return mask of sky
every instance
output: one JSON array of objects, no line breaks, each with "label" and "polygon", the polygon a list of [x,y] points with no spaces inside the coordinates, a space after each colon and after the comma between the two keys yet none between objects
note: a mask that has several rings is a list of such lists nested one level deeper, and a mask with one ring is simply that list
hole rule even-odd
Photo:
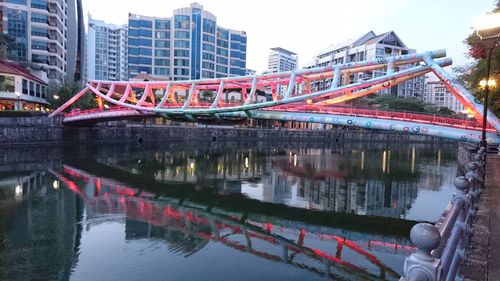
[{"label": "sky", "polygon": [[[304,1],[266,0],[197,0],[205,9],[217,17],[217,24],[226,28],[247,31],[247,68],[261,72],[267,69],[267,62],[270,48],[282,47],[298,54],[300,66],[309,61],[318,53],[330,45],[359,37],[371,30],[378,34],[393,30],[407,46],[419,52],[446,48],[447,55],[453,59],[455,67],[472,61],[465,55],[467,51],[463,41],[472,31],[472,27],[479,17],[493,9],[495,1],[491,0],[310,0]],[[182,0],[82,0],[85,15],[90,13],[93,18],[120,25],[128,23],[128,12],[147,16],[172,17],[174,9],[188,7],[194,1]]]}]

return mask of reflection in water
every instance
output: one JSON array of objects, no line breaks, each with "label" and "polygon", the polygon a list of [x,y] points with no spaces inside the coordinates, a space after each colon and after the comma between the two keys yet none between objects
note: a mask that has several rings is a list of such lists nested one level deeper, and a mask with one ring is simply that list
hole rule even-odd
[{"label": "reflection in water", "polygon": [[413,222],[401,219],[435,220],[442,206],[428,207],[422,199],[446,197],[448,201],[452,190],[448,188],[456,173],[454,147],[396,146],[383,147],[353,146],[314,148],[290,147],[201,144],[191,149],[175,145],[160,149],[156,147],[100,147],[93,155],[83,150],[44,171],[13,176],[0,174],[0,211],[8,216],[0,217],[0,279],[87,280],[162,280],[166,276],[173,280],[283,280],[319,280],[323,279],[356,280],[397,280],[401,272],[403,260],[414,248],[408,244],[407,233]]}]

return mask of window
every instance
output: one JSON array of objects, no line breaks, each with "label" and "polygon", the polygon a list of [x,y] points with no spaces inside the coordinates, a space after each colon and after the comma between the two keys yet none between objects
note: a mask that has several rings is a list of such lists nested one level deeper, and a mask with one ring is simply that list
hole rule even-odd
[{"label": "window", "polygon": [[242,36],[237,34],[231,34],[231,40],[233,41],[237,41],[241,43],[246,43],[247,41],[247,40],[246,36]]},{"label": "window", "polygon": [[139,55],[139,48],[129,48],[129,54],[134,55]]},{"label": "window", "polygon": [[146,37],[151,38],[152,36],[152,31],[147,29],[140,29],[139,31],[139,35],[142,37]]},{"label": "window", "polygon": [[204,51],[215,52],[215,46],[210,44],[204,43],[203,44],[203,49]]},{"label": "window", "polygon": [[152,21],[144,20],[140,20],[139,23],[141,28],[147,28],[151,29],[152,27]]},{"label": "window", "polygon": [[43,14],[40,14],[32,12],[31,17],[31,21],[34,22],[44,23],[48,23],[48,16]]},{"label": "window", "polygon": [[7,0],[6,2],[8,3],[17,4],[26,5],[26,0]]},{"label": "window", "polygon": [[174,59],[174,66],[189,66],[189,60],[185,59]]},{"label": "window", "polygon": [[129,45],[132,46],[140,46],[140,40],[135,38],[129,38]]},{"label": "window", "polygon": [[47,10],[48,6],[47,4],[47,0],[32,0],[31,3],[31,7],[34,8],[38,9]]},{"label": "window", "polygon": [[40,84],[36,84],[36,97],[41,97],[41,93]]},{"label": "window", "polygon": [[45,99],[46,97],[46,87],[42,85],[41,87],[42,91],[42,98]]},{"label": "window", "polygon": [[150,56],[152,55],[152,50],[148,48],[140,48],[139,50],[139,54],[141,55]]},{"label": "window", "polygon": [[217,45],[221,47],[228,48],[228,42],[223,40],[218,39],[217,41]]},{"label": "window", "polygon": [[22,93],[26,95],[28,95],[28,81],[26,79],[22,79]]},{"label": "window", "polygon": [[174,56],[177,57],[189,57],[189,50],[174,50]]},{"label": "window", "polygon": [[190,43],[189,41],[181,40],[175,40],[174,43],[174,47],[177,48],[189,48],[189,43]]},{"label": "window", "polygon": [[0,75],[0,91],[9,92],[15,92],[15,78],[12,76],[8,76]]},{"label": "window", "polygon": [[155,59],[155,65],[158,66],[169,66],[170,64],[170,63],[169,59]]},{"label": "window", "polygon": [[139,33],[139,29],[135,29],[129,28],[129,36],[135,37],[139,37],[140,31]]},{"label": "window", "polygon": [[175,29],[190,29],[190,16],[182,15],[175,15],[174,18],[174,25]]},{"label": "window", "polygon": [[168,20],[156,20],[155,23],[155,28],[158,29],[170,29],[170,21]]},{"label": "window", "polygon": [[228,71],[227,67],[217,65],[216,70],[218,72],[226,73],[228,72],[227,69]]},{"label": "window", "polygon": [[217,37],[223,39],[227,40],[228,38],[229,32],[226,30],[219,29],[217,33]]},{"label": "window", "polygon": [[152,59],[147,57],[141,57],[140,60],[140,64],[142,64],[151,65],[152,63]]},{"label": "window", "polygon": [[217,63],[227,65],[228,63],[228,59],[226,58],[220,57],[218,56],[216,60]]},{"label": "window", "polygon": [[215,63],[207,62],[203,62],[202,65],[203,68],[213,70],[215,65],[213,64]]},{"label": "window", "polygon": [[30,91],[29,95],[34,96],[35,96],[35,89],[34,82],[30,81],[29,83],[30,87]]},{"label": "window", "polygon": [[155,40],[155,47],[158,48],[169,48],[170,46],[170,41],[166,40]]},{"label": "window", "polygon": [[205,32],[215,34],[216,25],[214,21],[206,19],[203,19],[203,32]]},{"label": "window", "polygon": [[152,40],[150,39],[146,39],[143,38],[139,39],[141,47],[142,46],[146,46],[151,47],[152,45]]},{"label": "window", "polygon": [[155,56],[164,57],[168,57],[169,55],[169,50],[166,50],[159,49],[155,50]]},{"label": "window", "polygon": [[155,38],[160,39],[165,39],[170,37],[169,35],[170,33],[166,31],[156,31],[156,33]]},{"label": "window", "polygon": [[202,55],[203,59],[213,61],[215,61],[215,56],[213,54],[204,52],[203,53]]},{"label": "window", "polygon": [[215,36],[214,36],[207,34],[203,34],[203,41],[209,42],[210,43],[214,43],[215,45]]},{"label": "window", "polygon": [[48,42],[39,41],[33,40],[32,43],[32,49],[41,50],[48,50]]},{"label": "window", "polygon": [[160,75],[165,76],[169,75],[169,69],[167,68],[155,68],[155,75]]},{"label": "window", "polygon": [[174,38],[185,39],[189,39],[190,35],[189,37],[189,32],[187,31],[175,31],[174,34]]},{"label": "window", "polygon": [[138,20],[133,20],[129,19],[129,27],[140,27],[140,21]]},{"label": "window", "polygon": [[32,28],[32,32],[31,32],[33,36],[48,37],[48,30],[43,28],[33,27]]},{"label": "window", "polygon": [[224,49],[218,48],[217,49],[217,54],[220,55],[224,56],[228,56],[228,51]]}]

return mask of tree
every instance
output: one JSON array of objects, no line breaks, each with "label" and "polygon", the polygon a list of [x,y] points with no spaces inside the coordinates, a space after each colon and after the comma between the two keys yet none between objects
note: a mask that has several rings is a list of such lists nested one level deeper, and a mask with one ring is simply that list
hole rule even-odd
[{"label": "tree", "polygon": [[0,58],[8,58],[11,51],[15,49],[16,44],[14,39],[8,35],[3,33],[0,33]]},{"label": "tree", "polygon": [[[61,85],[54,83],[49,85],[48,95],[47,100],[53,108],[58,108],[71,98],[76,94],[81,91],[81,85],[78,83],[72,82],[68,82]],[[93,95],[87,94],[78,99],[78,101],[71,105],[70,108],[88,109],[96,107],[96,101]]]},{"label": "tree", "polygon": [[[482,101],[484,98],[484,91],[478,87],[480,81],[486,77],[486,50],[480,43],[480,38],[475,34],[470,34],[463,42],[469,47],[469,56],[477,60],[474,63],[453,69],[458,75],[459,81],[465,85],[478,100]],[[491,54],[491,65],[490,78],[500,82],[500,48],[496,47]],[[497,98],[500,93],[499,86],[490,91],[489,102],[490,109],[498,116],[500,115],[500,100]],[[500,0],[496,0],[495,8],[491,12],[496,13],[500,12]]]}]

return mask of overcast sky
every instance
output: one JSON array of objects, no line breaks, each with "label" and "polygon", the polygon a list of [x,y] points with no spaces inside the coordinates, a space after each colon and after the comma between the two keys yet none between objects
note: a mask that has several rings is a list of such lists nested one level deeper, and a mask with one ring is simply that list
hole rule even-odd
[{"label": "overcast sky", "polygon": [[[478,17],[493,9],[495,0],[323,0],[289,1],[253,0],[201,0],[197,2],[217,17],[217,24],[227,28],[246,31],[248,36],[247,49],[247,67],[261,72],[267,68],[267,61],[270,48],[279,46],[299,54],[299,65],[312,59],[314,55],[329,45],[357,37],[371,30],[379,34],[393,29],[408,47],[421,51],[445,48],[449,56],[453,58],[455,66],[469,62],[465,55],[467,50],[462,40],[472,32],[471,28]],[[84,14],[90,13],[93,18],[116,24],[127,24],[129,12],[149,16],[171,17],[174,9],[188,6],[195,1],[183,0],[83,0]]]}]

